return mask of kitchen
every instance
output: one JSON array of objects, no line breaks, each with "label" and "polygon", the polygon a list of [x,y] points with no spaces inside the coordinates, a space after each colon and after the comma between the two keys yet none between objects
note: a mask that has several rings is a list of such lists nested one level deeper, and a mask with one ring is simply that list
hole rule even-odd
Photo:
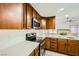
[{"label": "kitchen", "polygon": [[[46,3],[47,4],[43,3],[18,3],[20,4],[16,3],[11,4],[9,3],[0,3],[0,19],[1,17],[0,24],[0,55],[3,56],[53,56],[52,53],[48,53],[50,52],[54,52],[54,57],[55,55],[64,56],[79,56],[79,30],[78,13],[77,11],[79,10],[77,6],[79,5],[79,4],[66,4],[60,3],[62,4]],[[74,10],[71,9],[74,8]],[[75,10],[76,12],[73,11]],[[66,9],[67,7],[67,11]]]}]

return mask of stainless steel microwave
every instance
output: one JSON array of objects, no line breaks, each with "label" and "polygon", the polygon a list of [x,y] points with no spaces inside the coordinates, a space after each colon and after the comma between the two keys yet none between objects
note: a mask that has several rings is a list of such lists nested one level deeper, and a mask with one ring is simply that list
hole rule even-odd
[{"label": "stainless steel microwave", "polygon": [[34,18],[33,21],[33,28],[35,29],[39,29],[40,27],[40,21],[38,21],[38,20]]}]

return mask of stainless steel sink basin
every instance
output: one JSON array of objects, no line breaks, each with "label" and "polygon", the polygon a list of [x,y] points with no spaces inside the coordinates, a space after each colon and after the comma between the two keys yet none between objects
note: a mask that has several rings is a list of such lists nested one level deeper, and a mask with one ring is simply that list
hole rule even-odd
[{"label": "stainless steel sink basin", "polygon": [[70,39],[74,39],[74,37],[66,37]]}]

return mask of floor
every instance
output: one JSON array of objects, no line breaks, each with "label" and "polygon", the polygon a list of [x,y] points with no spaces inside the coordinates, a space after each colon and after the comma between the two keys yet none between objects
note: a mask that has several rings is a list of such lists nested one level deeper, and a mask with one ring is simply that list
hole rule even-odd
[{"label": "floor", "polygon": [[68,56],[60,53],[59,53],[46,50],[45,56]]}]

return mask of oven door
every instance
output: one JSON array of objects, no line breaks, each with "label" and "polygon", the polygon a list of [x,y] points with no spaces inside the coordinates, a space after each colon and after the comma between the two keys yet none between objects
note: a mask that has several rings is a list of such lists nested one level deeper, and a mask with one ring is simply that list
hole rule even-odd
[{"label": "oven door", "polygon": [[40,54],[41,56],[45,56],[45,50],[44,45],[45,41],[44,40],[41,44],[40,42]]}]

